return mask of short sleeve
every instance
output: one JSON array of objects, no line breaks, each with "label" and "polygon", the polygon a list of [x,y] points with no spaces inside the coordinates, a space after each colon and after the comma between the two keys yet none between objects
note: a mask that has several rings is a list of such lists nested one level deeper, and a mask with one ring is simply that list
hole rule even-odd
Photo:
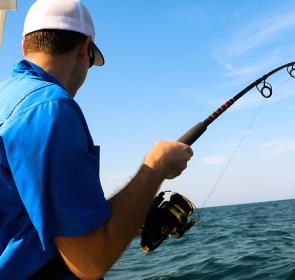
[{"label": "short sleeve", "polygon": [[104,196],[99,177],[99,148],[94,146],[82,113],[78,108],[78,105],[71,100],[54,100],[39,105],[23,113],[8,124],[3,137],[8,161],[18,192],[33,225],[37,231],[44,249],[48,246],[48,241],[56,236],[77,236],[85,234],[107,221],[111,214],[110,208]]}]

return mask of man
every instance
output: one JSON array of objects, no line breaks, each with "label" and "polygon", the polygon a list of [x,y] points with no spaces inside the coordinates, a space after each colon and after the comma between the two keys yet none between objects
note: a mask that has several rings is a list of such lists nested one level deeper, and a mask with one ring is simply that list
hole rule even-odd
[{"label": "man", "polygon": [[106,201],[100,183],[98,171],[99,163],[99,149],[93,143],[86,122],[78,105],[73,99],[86,77],[89,68],[93,65],[103,65],[105,60],[93,41],[95,33],[91,17],[86,9],[79,0],[37,0],[29,11],[24,24],[23,51],[25,58],[15,66],[11,77],[0,84],[0,273],[0,279],[100,279],[126,248],[143,222],[152,200],[164,179],[171,179],[181,174],[192,155],[192,151],[187,145],[177,142],[157,142],[147,154],[133,179],[115,196]]}]

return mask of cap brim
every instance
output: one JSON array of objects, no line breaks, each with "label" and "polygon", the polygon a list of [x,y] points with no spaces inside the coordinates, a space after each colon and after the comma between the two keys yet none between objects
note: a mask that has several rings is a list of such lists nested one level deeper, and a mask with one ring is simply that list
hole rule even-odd
[{"label": "cap brim", "polygon": [[101,52],[97,46],[93,43],[94,53],[95,58],[94,63],[94,65],[99,66],[100,66],[104,65],[105,61],[103,56]]}]

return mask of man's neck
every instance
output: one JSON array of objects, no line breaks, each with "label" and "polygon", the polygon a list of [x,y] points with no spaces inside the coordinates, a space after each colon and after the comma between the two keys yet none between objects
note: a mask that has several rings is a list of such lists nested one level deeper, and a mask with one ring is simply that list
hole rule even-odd
[{"label": "man's neck", "polygon": [[[51,75],[59,81],[63,86],[63,87],[69,91],[70,87],[69,82],[70,84],[70,76],[72,72],[73,68],[73,59],[72,59],[67,55],[54,56],[54,57],[47,54],[39,53],[33,53],[35,54],[28,55],[27,54],[26,59],[39,66],[40,67],[49,74]],[[69,92],[73,97],[76,93]]]}]

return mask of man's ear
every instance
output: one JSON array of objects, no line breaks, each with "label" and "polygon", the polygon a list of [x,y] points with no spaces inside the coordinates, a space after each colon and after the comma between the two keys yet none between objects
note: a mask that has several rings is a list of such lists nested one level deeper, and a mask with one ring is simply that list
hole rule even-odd
[{"label": "man's ear", "polygon": [[22,40],[22,52],[24,56],[25,58],[26,56],[25,43],[26,43],[24,37]]},{"label": "man's ear", "polygon": [[89,49],[91,42],[92,44],[92,40],[91,36],[88,36],[85,42],[83,42],[80,46],[79,55],[80,57],[84,57],[87,56],[88,58],[89,53]]}]

